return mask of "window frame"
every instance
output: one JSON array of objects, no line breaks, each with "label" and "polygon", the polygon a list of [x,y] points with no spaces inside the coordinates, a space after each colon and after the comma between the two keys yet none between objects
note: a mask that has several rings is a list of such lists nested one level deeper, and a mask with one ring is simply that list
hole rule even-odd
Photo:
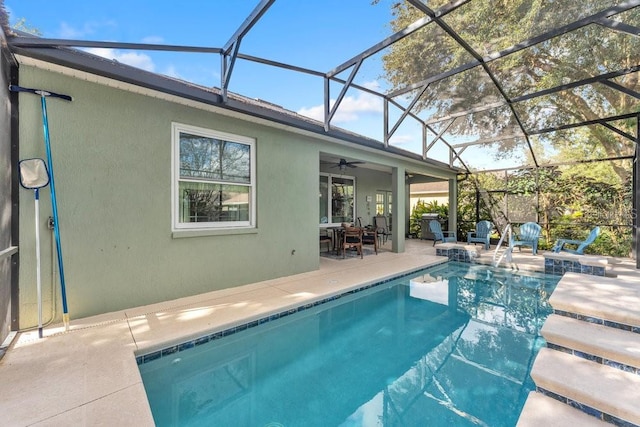
[{"label": "window frame", "polygon": [[331,189],[334,178],[352,180],[353,184],[353,220],[350,222],[355,222],[357,218],[357,181],[355,176],[322,172],[318,175],[327,177],[327,190],[328,192],[326,200],[328,205],[327,208],[328,223],[319,222],[320,227],[333,227],[341,225],[341,223],[332,222],[333,216],[333,199]]},{"label": "window frame", "polygon": [[[171,128],[172,158],[172,181],[171,192],[172,232],[185,231],[193,231],[255,229],[256,225],[256,142],[255,138],[220,131],[176,122],[172,122]],[[204,182],[211,183],[211,181],[192,179],[185,180],[180,178],[180,133],[184,133],[241,144],[249,145],[249,184],[245,183],[217,181],[213,183],[247,187],[249,191],[249,221],[196,222],[180,222],[180,182]]]}]

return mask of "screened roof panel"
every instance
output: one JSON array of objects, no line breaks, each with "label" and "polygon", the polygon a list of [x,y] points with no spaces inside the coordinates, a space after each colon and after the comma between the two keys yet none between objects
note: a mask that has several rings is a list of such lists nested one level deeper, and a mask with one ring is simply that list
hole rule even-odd
[{"label": "screened roof panel", "polygon": [[[640,47],[640,41],[634,36],[609,29],[600,25],[592,24],[555,38],[488,63],[490,69],[501,83],[508,96],[512,98],[601,75],[638,64],[630,61]],[[590,55],[584,55],[585,49]]]},{"label": "screened roof panel", "polygon": [[[457,74],[430,84],[420,100],[424,112],[419,115],[429,122],[437,121],[457,116],[474,109],[485,109],[489,106],[505,104],[504,99],[485,71],[479,65],[462,73]],[[461,97],[461,92],[466,95]]]},{"label": "screened roof panel", "polygon": [[[634,142],[620,135],[614,131],[602,125],[592,125],[583,127],[564,130],[531,136],[530,141],[537,160],[541,165],[548,164],[559,164],[565,162],[580,162],[607,159],[634,155]],[[620,125],[624,123],[614,123]]]},{"label": "screened roof panel", "polygon": [[[374,4],[369,0],[348,0],[357,5],[360,16],[358,20],[347,14],[336,13],[340,7],[340,0],[312,1],[305,2],[286,0],[276,0],[260,18],[242,40],[241,52],[246,54],[307,68],[326,71],[390,35],[392,30],[387,24],[392,18],[392,0],[381,0]],[[317,37],[317,28],[323,28],[323,43],[319,44],[314,41]],[[228,39],[213,41],[214,45],[222,46]],[[258,4],[259,0],[248,0],[253,7]],[[223,21],[223,16],[211,17]],[[353,37],[354,30],[358,32],[358,37]],[[198,7],[191,7],[197,13]],[[309,46],[313,46],[313,50],[309,52]],[[200,43],[194,40],[193,44]]]},{"label": "screened roof panel", "polygon": [[638,131],[637,126],[637,121],[634,116],[630,118],[618,120],[609,121],[605,124],[615,132],[623,132],[627,135],[626,139],[632,142]]},{"label": "screened roof panel", "polygon": [[[383,108],[383,99],[367,92],[353,88],[349,88],[346,92],[344,97],[338,106],[333,117],[333,123],[343,129],[358,133],[372,139],[379,140],[383,138],[382,120]],[[308,111],[300,111],[300,113],[310,116],[319,120],[323,120],[322,107],[316,107],[312,110]],[[330,102],[330,106],[332,109],[336,102]],[[322,106],[322,100],[319,105]]]},{"label": "screened roof panel", "polygon": [[444,17],[444,21],[449,25],[482,56],[504,50],[523,41],[554,30],[622,3],[625,0],[598,0],[586,1],[566,0],[544,1],[527,0],[523,1],[475,0],[467,3]]},{"label": "screened roof panel", "polygon": [[[523,133],[516,120],[516,119],[509,106],[503,105],[494,108],[478,111],[465,115],[433,124],[434,129],[441,129],[445,126],[449,126],[444,134],[445,138],[455,141],[463,138],[468,141],[480,140],[510,136],[523,136]],[[449,123],[453,120],[452,124]]]},{"label": "screened roof panel", "polygon": [[496,142],[474,145],[469,145],[461,147],[454,145],[454,149],[459,155],[463,162],[470,168],[474,170],[483,170],[506,169],[515,168],[523,166],[535,166],[533,162],[527,142],[524,138],[515,138]]},{"label": "screened roof panel", "polygon": [[[608,80],[613,83],[621,86],[632,91],[636,91],[638,88],[638,83],[640,80],[640,72],[635,72],[617,76]],[[640,92],[636,92],[636,97],[640,97]]]},{"label": "screened roof panel", "polygon": [[399,121],[401,113],[398,109],[389,108],[389,116],[391,120],[390,127],[389,145],[403,149],[416,154],[422,154],[423,150],[422,137],[423,131],[421,122],[410,116],[401,121]]},{"label": "screened roof panel", "polygon": [[428,138],[427,145],[428,145],[427,156],[432,159],[440,161],[448,164],[450,158],[451,152],[450,147],[444,143],[440,138],[434,142],[432,137],[431,141]]},{"label": "screened roof panel", "polygon": [[[630,155],[636,134],[635,123],[640,110],[640,0],[349,0],[358,7],[358,16],[338,13],[344,4],[339,0],[304,2],[293,0],[253,1],[255,9],[230,37],[206,47],[210,58],[220,57],[222,64],[214,64],[209,77],[220,73],[220,83],[195,82],[207,89],[218,85],[222,94],[228,91],[277,105],[319,121],[318,131],[341,128],[379,141],[385,150],[391,146],[449,163],[449,144],[455,146],[460,158],[453,157],[450,165],[479,169],[544,165],[563,159],[580,161]],[[43,44],[30,46],[39,54],[65,51],[59,47],[87,47],[83,44],[57,44],[53,38]],[[116,42],[95,42],[106,48],[140,49],[151,54],[159,49],[127,46]],[[322,28],[322,38],[310,30],[312,26]],[[30,47],[20,43],[17,48],[22,55]],[[179,46],[162,46],[167,51],[181,51]],[[337,107],[326,116],[325,103]],[[427,129],[427,143],[423,143],[423,129]],[[11,36],[8,44],[17,49]],[[588,145],[592,152],[581,148]]]},{"label": "screened roof panel", "polygon": [[640,110],[640,99],[633,96],[600,83],[591,85],[587,85],[520,102],[514,104],[514,108],[522,119],[523,126],[527,132],[534,133],[541,129],[555,128],[585,122],[596,118],[607,118]]},{"label": "screened roof panel", "polygon": [[[418,83],[452,70],[459,66],[471,62],[474,58],[467,52],[459,48],[458,43],[433,21],[422,28],[394,43],[393,48],[383,57],[387,73],[387,78],[393,86],[402,88],[411,84]],[[433,55],[436,48],[441,54]],[[411,76],[410,81],[407,80],[406,76]],[[408,56],[407,52],[412,52]]]},{"label": "screened roof panel", "polygon": [[640,26],[640,17],[639,8],[638,7],[610,16],[609,19],[618,22],[633,26]]}]

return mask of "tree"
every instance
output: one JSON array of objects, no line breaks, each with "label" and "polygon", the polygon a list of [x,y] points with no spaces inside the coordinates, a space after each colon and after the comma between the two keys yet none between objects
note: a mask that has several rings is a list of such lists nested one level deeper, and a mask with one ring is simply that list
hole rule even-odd
[{"label": "tree", "polygon": [[26,18],[20,18],[14,25],[12,28],[20,31],[38,36],[41,36],[42,34],[39,29],[29,26],[26,20]]},{"label": "tree", "polygon": [[[540,91],[605,73],[640,65],[640,38],[599,25],[593,24],[486,63],[509,98]],[[446,24],[459,34],[480,56],[485,56],[580,18],[588,16],[612,5],[610,1],[586,0],[578,2],[539,0],[472,0],[444,17]],[[594,84],[557,92],[513,105],[526,131],[614,116],[637,111],[640,104],[638,99],[608,85]],[[473,61],[473,56],[433,21],[417,32],[393,44],[382,58],[386,77],[395,91]],[[430,85],[414,109],[442,116],[504,100],[498,89],[480,65]],[[591,150],[584,155],[598,155],[602,158],[633,154],[633,144],[619,134],[601,126],[592,126],[588,132],[568,130],[545,135],[544,143],[555,150],[572,149],[577,142]],[[507,105],[467,115],[454,121],[448,132],[455,135],[472,135],[484,138],[519,132],[520,127]],[[425,15],[404,0],[394,4],[392,27],[397,32]],[[639,73],[630,73],[614,79],[613,83],[634,91],[640,91]],[[635,24],[640,17],[640,7],[611,18],[614,22]],[[631,135],[635,134],[634,120],[616,122],[615,126]],[[503,155],[514,148],[515,139],[500,141],[502,149],[497,155]],[[613,163],[611,167],[623,182],[628,179],[629,171]]]},{"label": "tree", "polygon": [[[21,18],[13,25],[12,29],[20,31],[38,36],[41,36],[41,32],[37,28],[29,26],[27,23],[26,18]],[[0,0],[0,26],[5,32],[9,32],[10,28],[9,23],[9,15],[6,10],[4,3],[4,0]]]}]

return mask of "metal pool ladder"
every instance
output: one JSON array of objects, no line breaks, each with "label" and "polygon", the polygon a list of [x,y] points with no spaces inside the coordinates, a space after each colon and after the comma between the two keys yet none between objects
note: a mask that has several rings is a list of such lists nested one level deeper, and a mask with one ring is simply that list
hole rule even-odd
[{"label": "metal pool ladder", "polygon": [[512,247],[508,244],[507,248],[501,248],[506,236],[508,238],[507,242],[511,242],[512,236],[512,228],[510,223],[508,223],[503,230],[501,237],[497,245],[493,255],[492,266],[497,267],[504,258],[508,262],[512,262]]}]

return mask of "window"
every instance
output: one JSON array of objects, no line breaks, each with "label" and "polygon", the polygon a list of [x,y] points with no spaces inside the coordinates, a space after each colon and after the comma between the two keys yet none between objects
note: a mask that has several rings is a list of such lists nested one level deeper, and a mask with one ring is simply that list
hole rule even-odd
[{"label": "window", "polygon": [[344,222],[354,223],[355,215],[355,177],[335,176],[328,174],[320,174],[319,203],[319,208],[320,224],[340,224]]},{"label": "window", "polygon": [[379,190],[376,194],[376,215],[382,215],[387,216],[391,215],[392,207],[392,191],[387,191]]},{"label": "window", "polygon": [[173,229],[190,229],[248,227],[254,226],[255,210],[255,168],[254,151],[255,139],[174,123],[172,127],[173,151]]},{"label": "window", "polygon": [[392,217],[392,192],[390,191],[379,190],[376,194],[376,215],[382,215],[388,217],[388,226],[391,231]]}]

